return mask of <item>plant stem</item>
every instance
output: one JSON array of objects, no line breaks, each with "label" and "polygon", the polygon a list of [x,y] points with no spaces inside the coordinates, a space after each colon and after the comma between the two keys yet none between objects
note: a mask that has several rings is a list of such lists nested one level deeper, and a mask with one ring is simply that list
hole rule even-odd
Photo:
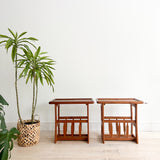
[{"label": "plant stem", "polygon": [[38,81],[36,84],[36,93],[35,104],[34,113],[37,105],[37,103],[38,91]]},{"label": "plant stem", "polygon": [[[33,118],[31,119],[34,119],[34,115],[37,103],[38,91],[38,81],[35,85],[35,91],[36,89],[35,94],[34,107],[32,111],[32,116]],[[33,104],[32,103],[32,105],[33,105]],[[32,122],[33,124],[33,121]]]},{"label": "plant stem", "polygon": [[32,110],[31,121],[33,124],[34,119],[34,115],[35,107],[35,77],[34,75],[33,84],[33,97],[32,106]]},{"label": "plant stem", "polygon": [[[16,94],[17,108],[18,116],[21,124],[23,124],[23,123],[20,113],[19,102],[18,91],[17,78],[18,80],[17,67],[17,55],[16,53],[15,67],[15,88]],[[16,52],[17,54],[17,49]]]}]

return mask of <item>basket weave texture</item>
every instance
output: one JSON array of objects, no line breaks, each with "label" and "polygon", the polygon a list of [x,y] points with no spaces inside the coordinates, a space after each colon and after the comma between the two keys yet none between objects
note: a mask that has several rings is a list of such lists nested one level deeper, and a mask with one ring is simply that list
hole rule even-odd
[{"label": "basket weave texture", "polygon": [[38,143],[40,138],[40,122],[39,120],[35,120],[33,124],[24,124],[27,122],[31,122],[31,120],[24,120],[22,125],[19,121],[17,124],[17,129],[19,130],[20,134],[19,136],[18,134],[18,140],[17,138],[18,144],[18,145],[24,147],[28,147]]}]

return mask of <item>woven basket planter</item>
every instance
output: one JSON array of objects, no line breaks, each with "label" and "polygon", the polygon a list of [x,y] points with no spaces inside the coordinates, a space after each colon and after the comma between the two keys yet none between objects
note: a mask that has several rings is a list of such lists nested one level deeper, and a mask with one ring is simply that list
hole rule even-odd
[{"label": "woven basket planter", "polygon": [[17,123],[17,129],[19,130],[20,134],[19,136],[18,134],[18,145],[24,147],[28,147],[38,143],[40,138],[40,122],[39,120],[35,120],[33,124],[29,123],[32,121],[30,120],[24,120],[23,123],[25,124],[21,124],[20,121]]}]

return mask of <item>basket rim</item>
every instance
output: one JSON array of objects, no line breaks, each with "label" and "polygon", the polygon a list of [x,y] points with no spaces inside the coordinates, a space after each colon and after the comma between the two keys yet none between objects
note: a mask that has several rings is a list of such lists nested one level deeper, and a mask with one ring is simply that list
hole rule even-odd
[{"label": "basket rim", "polygon": [[34,120],[34,123],[32,124],[25,124],[26,121],[27,122],[31,122],[31,119],[27,119],[29,120],[22,120],[22,122],[25,122],[22,124],[21,124],[19,120],[17,123],[18,125],[33,125],[40,124],[40,120]]}]

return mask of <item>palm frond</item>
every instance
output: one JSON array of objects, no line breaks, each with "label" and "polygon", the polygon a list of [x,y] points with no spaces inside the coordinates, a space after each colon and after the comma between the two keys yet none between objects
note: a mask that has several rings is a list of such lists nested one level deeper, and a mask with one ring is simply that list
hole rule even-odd
[{"label": "palm frond", "polygon": [[27,43],[34,47],[36,49],[38,48],[32,43],[26,40],[23,41],[18,41],[18,45],[20,46],[24,44],[22,43]]},{"label": "palm frond", "polygon": [[17,37],[19,38],[26,34],[28,32],[23,32]]},{"label": "palm frond", "polygon": [[16,51],[16,47],[15,44],[12,48],[12,54],[11,55],[13,63],[15,61]]},{"label": "palm frond", "polygon": [[12,37],[10,37],[5,35],[1,35],[0,33],[0,38],[7,38],[8,39]]},{"label": "palm frond", "polygon": [[13,42],[13,39],[9,38],[6,43],[5,47],[7,50],[8,52],[8,49],[12,46]]},{"label": "palm frond", "polygon": [[14,34],[14,33],[9,27],[8,29],[9,31],[16,40],[16,34]]},{"label": "palm frond", "polygon": [[0,44],[7,42],[7,40],[3,40],[5,41],[0,41]]}]

